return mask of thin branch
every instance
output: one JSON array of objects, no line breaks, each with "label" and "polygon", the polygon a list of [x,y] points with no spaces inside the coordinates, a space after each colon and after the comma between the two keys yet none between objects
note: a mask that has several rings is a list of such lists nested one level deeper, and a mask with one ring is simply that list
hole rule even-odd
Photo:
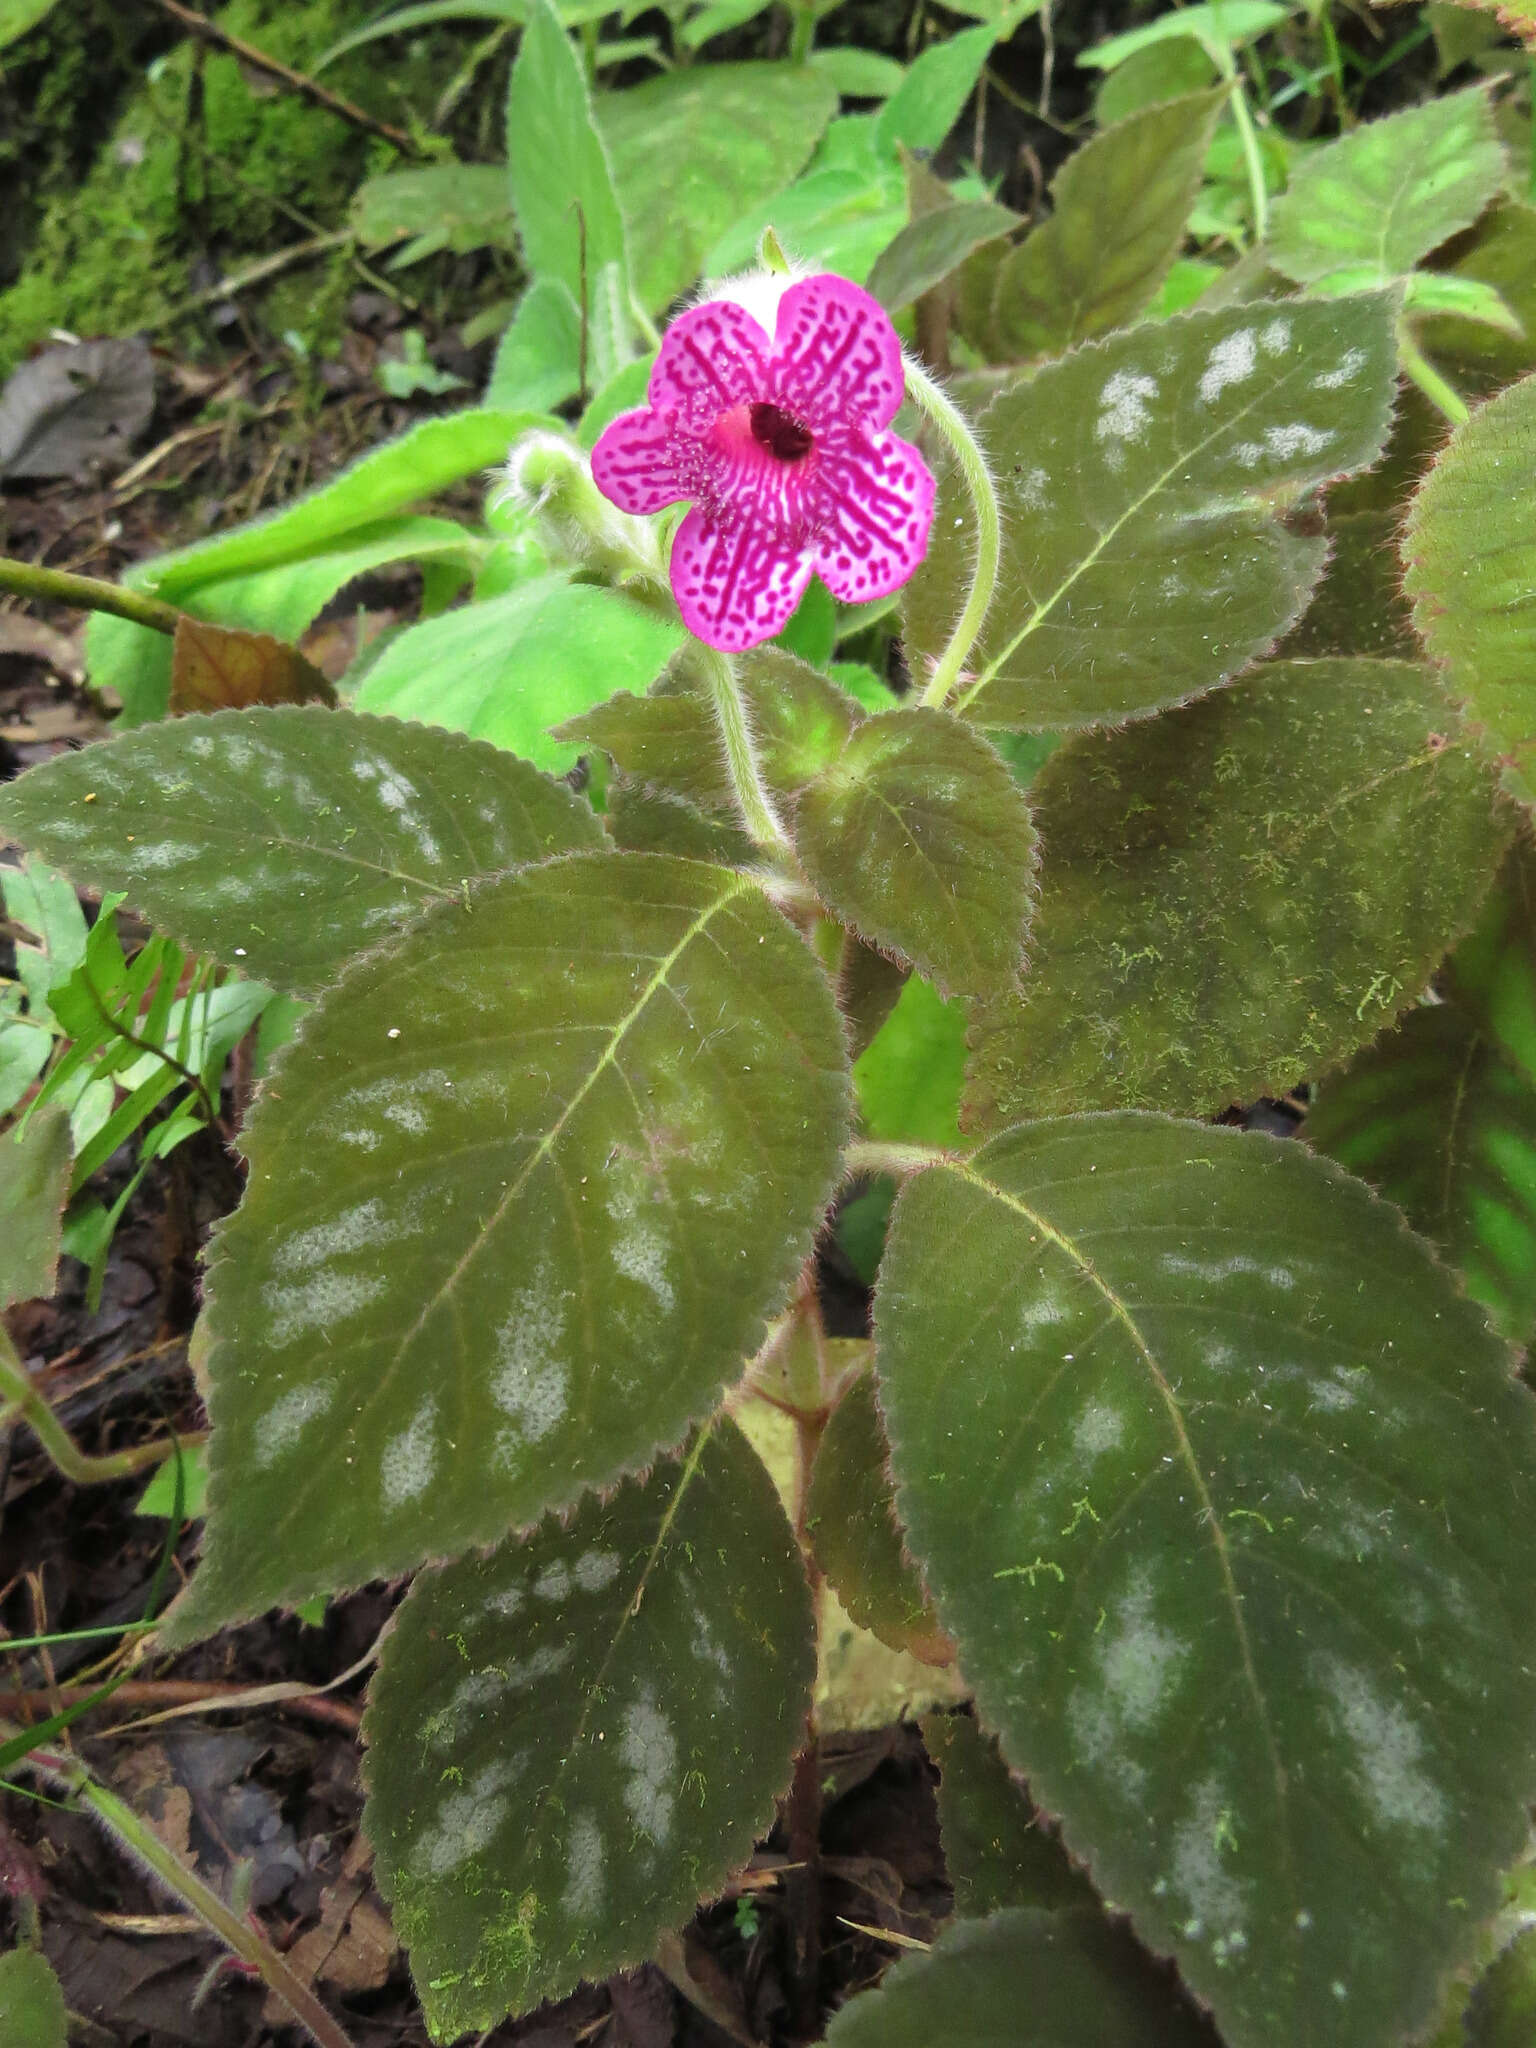
[{"label": "thin branch", "polygon": [[237,37],[178,0],[151,0],[151,4],[202,40],[233,55],[318,106],[357,127],[389,142],[399,153],[418,161],[423,153],[406,131],[383,121]]},{"label": "thin branch", "polygon": [[173,637],[182,614],[174,607],[128,587],[103,580],[0,557],[0,590],[29,600],[61,603],[79,609],[106,612]]}]

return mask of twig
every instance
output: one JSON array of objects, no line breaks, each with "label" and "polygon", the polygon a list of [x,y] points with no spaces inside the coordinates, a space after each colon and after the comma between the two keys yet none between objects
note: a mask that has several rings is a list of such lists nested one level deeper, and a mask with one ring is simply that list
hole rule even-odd
[{"label": "twig", "polygon": [[[357,1732],[361,1718],[357,1710],[343,1702],[323,1698],[311,1693],[291,1693],[279,1698],[257,1699],[252,1689],[237,1681],[165,1680],[161,1681],[125,1681],[114,1688],[109,1705],[133,1708],[179,1707],[221,1712],[253,1705],[279,1707],[352,1735]],[[92,1699],[99,1688],[87,1684],[0,1694],[0,1713],[27,1717],[35,1711],[55,1712]]]},{"label": "twig", "polygon": [[389,142],[400,153],[418,161],[423,153],[405,131],[374,116],[225,30],[178,0],[150,0],[152,4],[202,40],[238,57],[241,61],[275,79],[314,104],[360,128]]},{"label": "twig", "polygon": [[318,233],[303,242],[293,244],[262,259],[179,302],[153,324],[152,332],[169,326],[189,314],[218,303],[329,251],[349,244],[353,239],[350,229]]},{"label": "twig", "polygon": [[123,585],[0,557],[0,590],[27,599],[61,603],[79,609],[106,612],[173,637],[181,615],[175,607]]}]

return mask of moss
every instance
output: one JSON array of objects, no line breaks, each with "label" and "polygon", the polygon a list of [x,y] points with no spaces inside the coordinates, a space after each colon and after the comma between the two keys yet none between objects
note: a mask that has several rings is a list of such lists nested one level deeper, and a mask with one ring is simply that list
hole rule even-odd
[{"label": "moss", "polygon": [[[234,268],[302,232],[293,225],[291,208],[327,227],[341,223],[351,194],[363,177],[395,160],[391,149],[340,119],[247,75],[232,57],[209,50],[202,59],[199,113],[195,52],[183,41],[145,77],[79,188],[50,198],[21,276],[0,298],[0,377],[55,326],[86,334],[127,332],[156,323],[195,288],[194,270]],[[217,17],[226,28],[301,71],[369,12],[365,0],[312,0],[300,9],[278,0],[236,0]],[[326,72],[328,86],[386,118],[408,117],[400,79],[365,49]],[[425,106],[444,76],[446,44],[427,42],[410,75],[410,102]]]}]

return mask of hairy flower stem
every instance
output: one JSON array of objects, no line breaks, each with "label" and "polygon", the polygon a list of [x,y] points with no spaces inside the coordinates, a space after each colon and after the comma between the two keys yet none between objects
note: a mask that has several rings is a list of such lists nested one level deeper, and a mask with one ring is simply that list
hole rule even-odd
[{"label": "hairy flower stem", "polygon": [[76,608],[108,613],[168,635],[174,635],[182,615],[175,607],[121,585],[0,557],[0,590],[26,599],[56,602]]},{"label": "hairy flower stem", "polygon": [[886,1174],[899,1180],[944,1163],[956,1156],[938,1148],[880,1141],[857,1140],[845,1147],[843,1157],[844,1174],[848,1177],[863,1174]]},{"label": "hairy flower stem", "polygon": [[[141,1818],[105,1787],[97,1783],[83,1764],[67,1753],[38,1749],[26,1757],[23,1766],[48,1780],[73,1803],[88,1810],[117,1843],[190,1910],[285,2003],[319,2048],[354,2048],[349,2037],[277,1951],[167,1848]],[[10,1739],[24,1732],[0,1724],[0,1733]]]},{"label": "hairy flower stem", "polygon": [[920,701],[927,707],[944,706],[980,634],[995,591],[1000,553],[1000,514],[995,486],[983,455],[965,419],[936,381],[909,358],[905,363],[906,394],[938,429],[955,455],[971,498],[976,520],[976,542],[970,590],[963,610]]},{"label": "hairy flower stem", "polygon": [[1470,410],[1461,396],[1420,350],[1405,319],[1399,319],[1396,338],[1400,368],[1437,410],[1455,426],[1464,425],[1470,416]]},{"label": "hairy flower stem", "polygon": [[763,780],[755,742],[730,657],[700,642],[695,647],[717,721],[733,790],[749,836],[763,849],[782,856],[792,855],[792,845]]}]

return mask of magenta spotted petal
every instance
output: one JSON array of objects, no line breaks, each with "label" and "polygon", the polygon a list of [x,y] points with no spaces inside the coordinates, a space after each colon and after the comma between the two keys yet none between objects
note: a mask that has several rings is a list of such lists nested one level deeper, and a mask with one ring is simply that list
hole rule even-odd
[{"label": "magenta spotted petal", "polygon": [[843,279],[823,274],[790,283],[779,298],[773,339],[745,306],[727,295],[681,314],[666,334],[649,383],[647,406],[614,419],[593,448],[592,467],[597,486],[622,510],[643,515],[680,500],[693,503],[673,542],[670,579],[685,623],[698,638],[725,651],[739,652],[775,635],[787,621],[815,572],[843,602],[860,603],[887,596],[904,584],[924,557],[933,515],[934,482],[919,452],[889,430],[905,388],[899,342],[884,311],[867,293]]}]

